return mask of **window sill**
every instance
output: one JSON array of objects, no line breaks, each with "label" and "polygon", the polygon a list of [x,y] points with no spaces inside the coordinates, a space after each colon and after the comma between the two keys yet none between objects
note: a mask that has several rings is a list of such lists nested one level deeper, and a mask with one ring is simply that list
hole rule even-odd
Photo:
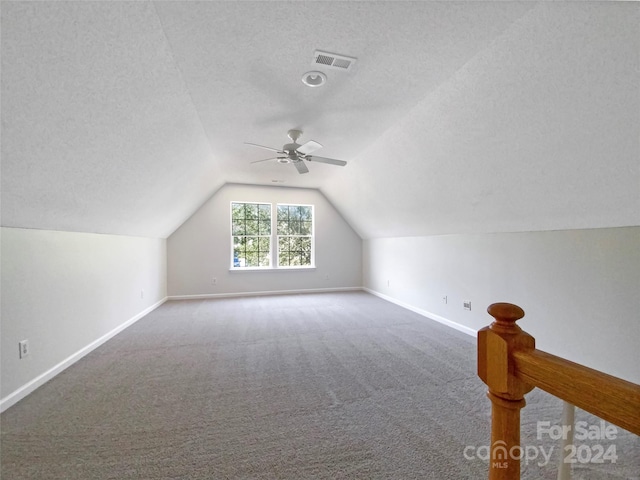
[{"label": "window sill", "polygon": [[260,272],[274,272],[285,271],[289,272],[296,271],[311,271],[317,268],[314,266],[310,266],[308,267],[253,267],[238,267],[229,269],[230,272],[253,272],[251,273]]}]

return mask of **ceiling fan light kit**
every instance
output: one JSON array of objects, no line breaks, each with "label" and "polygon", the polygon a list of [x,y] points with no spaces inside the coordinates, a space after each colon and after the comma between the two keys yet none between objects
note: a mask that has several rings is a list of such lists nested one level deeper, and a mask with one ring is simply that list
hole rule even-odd
[{"label": "ceiling fan light kit", "polygon": [[348,163],[346,161],[322,157],[311,156],[311,153],[323,147],[320,143],[310,140],[301,145],[297,143],[297,139],[301,136],[303,132],[299,130],[293,129],[288,131],[288,135],[292,143],[285,144],[281,150],[253,143],[245,142],[245,144],[272,151],[277,153],[277,156],[261,160],[254,161],[250,163],[257,163],[271,160],[275,160],[279,163],[283,164],[292,163],[300,174],[308,173],[308,169],[305,162],[316,162],[339,166],[344,166]]}]

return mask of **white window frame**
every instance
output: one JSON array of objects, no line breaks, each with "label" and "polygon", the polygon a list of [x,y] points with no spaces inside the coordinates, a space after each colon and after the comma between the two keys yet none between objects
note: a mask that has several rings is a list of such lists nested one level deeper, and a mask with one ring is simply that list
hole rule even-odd
[{"label": "white window frame", "polygon": [[[315,207],[313,204],[291,203],[275,203],[263,201],[241,201],[235,200],[230,202],[229,207],[230,257],[230,271],[236,272],[249,271],[269,271],[280,270],[284,271],[299,270],[306,270],[315,269]],[[234,249],[234,238],[239,235],[234,235],[233,226],[233,204],[247,204],[270,205],[270,218],[271,230],[270,237],[269,266],[259,266],[249,267],[235,266]],[[278,206],[311,207],[311,235],[309,236],[311,240],[311,248],[310,265],[279,266],[279,240],[280,236],[277,231],[277,220]]]},{"label": "white window frame", "polygon": [[[275,209],[275,231],[272,225],[272,234],[275,238],[275,249],[276,268],[283,269],[304,269],[315,268],[315,205],[309,204],[277,203]],[[310,237],[311,243],[310,265],[292,266],[279,266],[280,260],[279,239],[282,235],[278,235],[277,226],[277,214],[279,206],[308,207],[311,209],[311,235],[303,237]],[[273,249],[273,242],[272,247]]]},{"label": "white window frame", "polygon": [[[230,221],[229,222],[231,249],[230,256],[230,269],[234,271],[271,269],[273,264],[273,204],[269,202],[251,201],[230,201],[229,217]],[[239,266],[235,266],[234,244],[234,238],[240,236],[235,234],[233,228],[233,208],[234,204],[253,205],[268,205],[270,218],[269,217],[270,232],[268,237],[270,241],[268,258],[269,262],[269,266],[255,266],[249,267]],[[260,237],[260,235],[250,235],[253,236]]]}]

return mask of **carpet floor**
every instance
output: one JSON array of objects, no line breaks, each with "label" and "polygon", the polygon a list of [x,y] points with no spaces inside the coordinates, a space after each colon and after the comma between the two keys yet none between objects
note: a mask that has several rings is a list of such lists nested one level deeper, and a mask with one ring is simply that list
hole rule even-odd
[{"label": "carpet floor", "polygon": [[[490,407],[485,385],[477,378],[475,339],[364,292],[333,293],[174,301],[169,301],[73,365],[1,415],[1,479],[392,479],[487,479],[488,460],[482,458],[482,447],[489,443]],[[587,443],[573,469],[573,479],[640,479],[640,443],[637,437],[619,428],[616,440]],[[556,479],[559,445],[547,437],[537,439],[537,421],[560,422],[562,402],[536,389],[526,396],[528,404],[522,412],[522,444],[554,451],[546,466],[542,455],[522,463],[522,479]],[[593,462],[594,443],[614,445],[617,461]],[[594,424],[600,421],[579,410],[576,418]]]}]

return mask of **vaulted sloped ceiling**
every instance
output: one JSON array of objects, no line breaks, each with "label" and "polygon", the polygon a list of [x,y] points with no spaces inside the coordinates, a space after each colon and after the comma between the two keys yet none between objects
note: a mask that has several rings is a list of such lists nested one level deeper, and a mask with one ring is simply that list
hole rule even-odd
[{"label": "vaulted sloped ceiling", "polygon": [[[640,225],[640,3],[602,2],[173,2],[1,2],[2,23],[2,226],[166,237],[226,182],[320,188],[363,237]],[[349,161],[345,168],[313,163],[308,174],[299,175],[292,166],[273,162],[249,163],[272,155],[243,142],[281,147],[291,127],[305,131],[300,143],[312,138],[325,146],[317,154]],[[315,49],[358,57],[348,73],[311,65]],[[326,86],[312,89],[301,84],[303,72],[321,69],[328,77]]]},{"label": "vaulted sloped ceiling", "polygon": [[223,180],[217,153],[209,143],[184,81],[176,64],[153,5],[145,2],[2,2],[2,224],[6,226],[160,237],[170,234]]},{"label": "vaulted sloped ceiling", "polygon": [[402,236],[474,232],[550,230],[640,225],[640,9],[637,3],[544,3],[527,13],[436,88],[418,100],[413,109],[380,136],[353,162],[353,167],[325,187],[326,195],[339,199],[345,213],[365,237]]}]

